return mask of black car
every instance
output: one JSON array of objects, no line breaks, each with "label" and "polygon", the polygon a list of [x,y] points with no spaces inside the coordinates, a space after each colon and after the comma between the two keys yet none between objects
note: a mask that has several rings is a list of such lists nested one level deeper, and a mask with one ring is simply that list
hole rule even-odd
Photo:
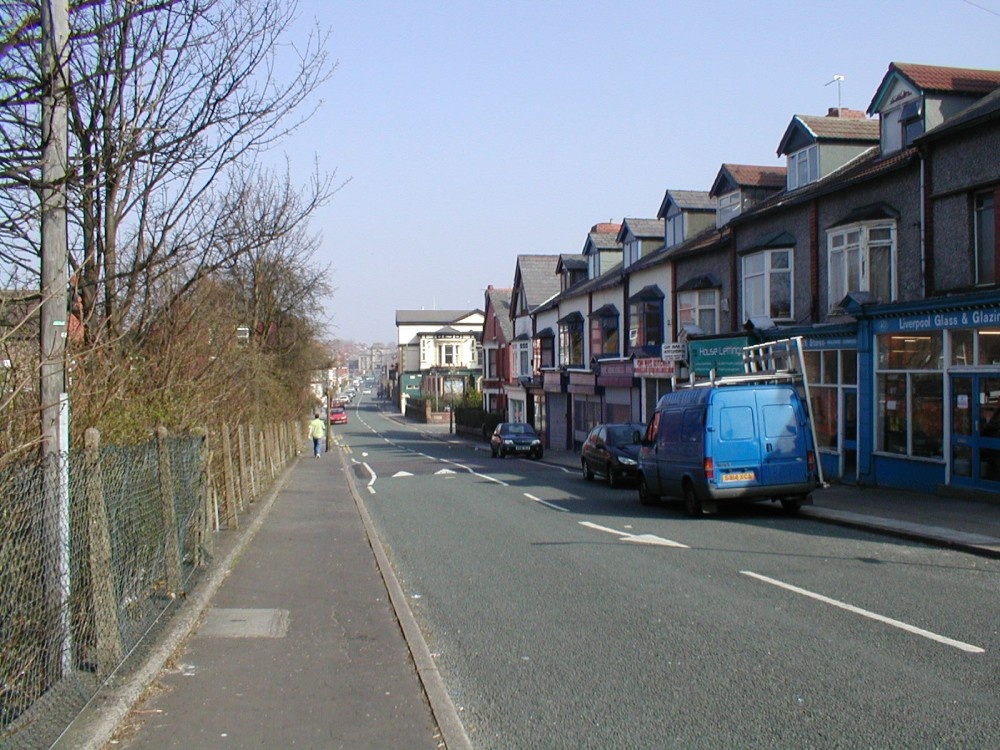
[{"label": "black car", "polygon": [[595,426],[589,434],[581,449],[581,465],[584,478],[588,481],[593,480],[595,474],[604,475],[612,488],[626,481],[635,483],[637,476],[638,456],[641,438],[645,430],[645,425],[637,423],[608,423]]},{"label": "black car", "polygon": [[540,460],[543,455],[543,450],[541,438],[531,424],[522,422],[504,422],[497,425],[490,439],[491,453],[493,457],[504,457],[508,455],[527,455]]}]

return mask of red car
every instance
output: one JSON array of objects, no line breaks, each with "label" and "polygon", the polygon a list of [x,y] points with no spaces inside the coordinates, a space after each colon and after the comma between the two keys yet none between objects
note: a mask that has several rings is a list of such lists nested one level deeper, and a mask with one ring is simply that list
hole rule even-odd
[{"label": "red car", "polygon": [[345,406],[341,404],[334,404],[330,410],[330,424],[334,425],[339,424],[346,424],[348,421],[348,415]]}]

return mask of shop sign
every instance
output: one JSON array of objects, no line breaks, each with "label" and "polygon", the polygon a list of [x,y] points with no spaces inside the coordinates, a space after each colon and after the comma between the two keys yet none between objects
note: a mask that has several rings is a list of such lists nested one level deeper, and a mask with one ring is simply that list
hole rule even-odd
[{"label": "shop sign", "polygon": [[661,356],[662,360],[669,362],[685,361],[688,357],[688,348],[687,344],[676,342],[671,343],[663,343],[661,349]]},{"label": "shop sign", "polygon": [[743,348],[748,345],[749,339],[744,337],[722,339],[694,340],[689,342],[690,355],[689,366],[696,376],[709,377],[714,368],[716,376],[738,375],[744,373],[743,355]]},{"label": "shop sign", "polygon": [[897,333],[971,327],[993,327],[1000,326],[1000,309],[993,308],[979,310],[929,313],[918,315],[875,320],[874,328],[876,333]]},{"label": "shop sign", "polygon": [[659,358],[639,358],[634,361],[634,374],[639,377],[671,378],[675,373],[675,365],[673,361],[665,361]]}]

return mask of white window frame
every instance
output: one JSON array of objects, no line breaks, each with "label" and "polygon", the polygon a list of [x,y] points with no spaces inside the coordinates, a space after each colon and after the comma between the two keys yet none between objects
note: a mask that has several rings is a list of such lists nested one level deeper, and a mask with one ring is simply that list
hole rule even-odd
[{"label": "white window frame", "polygon": [[441,343],[438,347],[438,364],[445,366],[449,366],[453,367],[458,366],[460,359],[460,349],[459,344],[452,342]]},{"label": "white window frame", "polygon": [[[679,328],[689,324],[697,325],[703,334],[714,334],[719,332],[720,316],[720,290],[712,288],[682,291],[677,293],[677,320]],[[702,314],[707,312],[712,314],[712,323],[709,329],[702,325]]]},{"label": "white window frame", "polygon": [[[745,255],[741,259],[741,294],[742,320],[746,321],[753,317],[761,316],[771,318],[774,322],[795,320],[794,252],[792,247],[767,249]],[[789,309],[787,316],[772,316],[772,295],[773,277],[780,275],[788,275]],[[751,310],[748,298],[748,280],[762,278],[761,302],[764,309]],[[763,259],[762,269],[748,274],[748,262]],[[774,267],[773,258],[778,255],[787,255],[787,267]]]},{"label": "white window frame", "polygon": [[873,251],[881,254],[888,250],[889,262],[888,294],[890,298],[880,300],[887,303],[897,300],[897,232],[895,221],[879,221],[842,226],[827,232],[827,251],[828,307],[831,312],[836,311],[846,295],[853,291],[878,293],[879,289],[873,289],[873,270],[884,267],[884,258],[872,258]]},{"label": "white window frame", "polygon": [[515,377],[531,377],[533,372],[531,361],[531,341],[522,340],[514,342],[514,348],[515,352],[514,363],[516,368]]},{"label": "white window frame", "polygon": [[665,246],[668,247],[678,244],[684,240],[684,213],[678,213],[675,215],[671,216],[666,219],[664,232]]},{"label": "white window frame", "polygon": [[639,239],[633,237],[630,241],[625,244],[625,268],[641,259],[641,244]]},{"label": "white window frame", "polygon": [[721,227],[725,225],[733,218],[740,214],[742,206],[741,191],[737,190],[719,196],[718,201],[717,222],[717,226]]},{"label": "white window frame", "polygon": [[794,190],[817,181],[819,177],[819,144],[813,144],[787,155],[787,184],[789,190]]}]

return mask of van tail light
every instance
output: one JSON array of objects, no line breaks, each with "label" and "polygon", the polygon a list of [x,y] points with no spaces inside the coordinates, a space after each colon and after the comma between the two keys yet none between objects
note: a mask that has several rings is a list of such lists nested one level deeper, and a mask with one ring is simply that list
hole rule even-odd
[{"label": "van tail light", "polygon": [[816,473],[816,460],[814,451],[810,450],[811,451],[807,451],[807,463],[808,471],[811,475]]},{"label": "van tail light", "polygon": [[706,457],[703,464],[704,468],[705,475],[707,480],[711,481],[714,476],[714,465],[712,457]]}]

